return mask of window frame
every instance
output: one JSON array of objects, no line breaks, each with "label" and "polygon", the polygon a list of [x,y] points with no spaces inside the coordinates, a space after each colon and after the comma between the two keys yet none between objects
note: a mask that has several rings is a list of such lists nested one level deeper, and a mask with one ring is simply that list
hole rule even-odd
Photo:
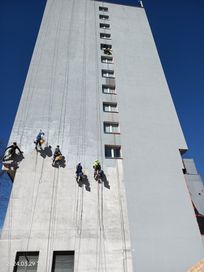
[{"label": "window frame", "polygon": [[115,78],[115,74],[114,70],[107,69],[103,69],[101,70],[102,74],[102,77],[107,78]]},{"label": "window frame", "polygon": [[[106,121],[103,123],[104,129],[104,133],[107,134],[120,134],[120,131],[119,122],[112,122]],[[114,129],[114,127],[117,128],[117,131],[114,131],[113,127]],[[110,129],[110,131],[105,130],[109,127]]]},{"label": "window frame", "polygon": [[108,12],[108,7],[99,6],[99,11]]},{"label": "window frame", "polygon": [[101,43],[100,46],[101,50],[107,49],[111,49],[112,51],[112,45],[111,44],[107,44]]},{"label": "window frame", "polygon": [[105,55],[103,56],[101,56],[101,63],[109,64],[113,64],[113,56],[109,56]]},{"label": "window frame", "polygon": [[[75,265],[75,251],[71,250],[55,250],[54,252],[53,250],[52,261],[52,265],[51,272],[57,272],[55,271],[56,265],[55,267],[56,263],[56,256],[63,256],[61,255],[71,256],[69,255],[73,256],[73,266],[76,266]],[[73,271],[74,271],[74,267],[73,267]]]},{"label": "window frame", "polygon": [[[117,102],[103,102],[103,111],[109,113],[118,113],[118,111]],[[109,110],[106,110],[107,106]],[[114,109],[113,106],[113,105],[115,105]]]},{"label": "window frame", "polygon": [[99,23],[99,27],[102,29],[108,29],[106,30],[110,29],[110,24],[104,23]]},{"label": "window frame", "polygon": [[104,20],[109,20],[109,15],[101,14],[99,14],[99,19]]},{"label": "window frame", "polygon": [[[20,259],[19,258],[23,256],[25,256],[25,260],[27,256],[36,256],[38,257],[37,260],[36,272],[37,272],[38,268],[39,256],[40,252],[38,251],[17,251],[16,253],[14,266],[13,271],[14,272],[18,272],[18,262],[22,262],[18,260]],[[22,268],[22,265],[19,267]],[[26,265],[25,267],[27,267]]]},{"label": "window frame", "polygon": [[111,40],[111,34],[110,33],[106,33],[100,32],[100,39],[109,40]]},{"label": "window frame", "polygon": [[[102,87],[102,92],[105,94],[116,95],[116,93],[117,95],[116,90],[115,86],[111,86],[103,84]],[[107,92],[104,90],[109,90]],[[113,92],[109,91],[112,90],[113,90]]]},{"label": "window frame", "polygon": [[[106,145],[104,146],[105,158],[108,159],[122,159],[121,149],[121,145]],[[107,151],[108,147],[110,150],[111,156],[107,156],[106,153],[107,155]],[[116,153],[115,152],[118,148],[119,154],[119,156],[115,156]]]}]

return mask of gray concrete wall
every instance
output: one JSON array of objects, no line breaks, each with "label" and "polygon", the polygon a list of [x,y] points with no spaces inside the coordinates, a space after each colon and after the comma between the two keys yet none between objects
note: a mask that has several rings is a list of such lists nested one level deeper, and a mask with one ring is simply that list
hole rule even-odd
[{"label": "gray concrete wall", "polygon": [[[2,271],[12,271],[15,258],[16,251],[40,251],[38,270],[42,272],[51,271],[52,254],[53,250],[75,250],[75,271],[122,271],[127,270],[132,272],[132,266],[129,233],[122,167],[122,161],[112,160],[105,162],[103,147],[104,143],[102,117],[102,97],[100,64],[98,3],[84,0],[76,1],[56,0],[58,1],[48,1],[32,59],[12,133],[10,138],[10,142],[15,140],[24,152],[25,159],[21,163],[16,175],[0,243],[1,249],[0,260]],[[66,167],[58,169],[52,168],[52,158],[48,156],[44,158],[35,151],[33,141],[40,128],[45,132],[46,143],[44,147],[51,145],[53,150],[58,143],[66,160]],[[109,183],[99,184],[93,178],[92,163],[97,159],[101,161]],[[79,187],[75,180],[75,166],[80,160],[89,179],[90,188],[85,186]]]},{"label": "gray concrete wall", "polygon": [[117,6],[110,9],[115,65],[115,69],[121,129],[121,139],[123,155],[124,178],[126,191],[134,266],[134,271],[184,271],[203,257],[203,250],[201,238],[182,170],[183,166],[179,150],[187,149],[165,78],[144,10],[131,7]]},{"label": "gray concrete wall", "polygon": [[[45,12],[10,140],[17,141],[24,152],[25,158],[20,164],[15,180],[0,243],[1,249],[0,261],[4,271],[9,263],[12,269],[16,251],[40,251],[38,272],[50,271],[53,250],[75,250],[75,271],[132,271],[132,256],[134,263],[134,271],[184,271],[202,257],[203,251],[201,240],[183,175],[179,149],[187,149],[160,63],[144,10],[140,8],[108,4],[104,4],[109,10],[111,29],[106,31],[112,35],[111,43],[113,47],[114,63],[107,65],[100,62],[101,53],[100,43],[107,43],[99,38],[99,15],[98,6],[103,3],[85,0],[49,0]],[[40,128],[45,131],[46,143],[54,148],[58,143],[66,159],[66,168],[53,169],[51,157],[43,157],[35,151],[33,141]],[[115,70],[117,95],[103,95],[101,85],[106,83],[106,79],[101,77],[101,68]],[[90,189],[84,186],[79,187],[74,178],[75,164],[81,160],[90,183]],[[98,158],[101,162],[109,184],[98,184],[93,178],[92,162]],[[122,159],[104,159],[104,144],[122,145]],[[108,135],[103,133],[103,121],[120,121],[121,135]],[[103,113],[102,108],[102,101],[117,101],[119,113]]]}]

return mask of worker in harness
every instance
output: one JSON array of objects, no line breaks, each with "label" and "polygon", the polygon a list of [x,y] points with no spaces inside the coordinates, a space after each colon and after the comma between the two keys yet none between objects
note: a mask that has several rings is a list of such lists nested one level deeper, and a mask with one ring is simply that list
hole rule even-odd
[{"label": "worker in harness", "polygon": [[94,178],[96,179],[100,178],[100,180],[103,176],[103,170],[101,169],[101,165],[99,161],[100,160],[96,160],[93,165],[94,171]]},{"label": "worker in harness", "polygon": [[77,182],[82,181],[84,173],[83,175],[83,173],[82,168],[83,170],[81,163],[78,163],[76,167],[76,180]]},{"label": "worker in harness", "polygon": [[57,163],[59,163],[61,161],[63,157],[62,158],[62,153],[61,153],[59,145],[57,145],[55,149],[53,157],[53,161],[52,166],[53,166]]},{"label": "worker in harness", "polygon": [[17,145],[17,144],[16,142],[12,142],[14,143],[5,149],[4,154],[5,154],[5,153],[8,149],[8,154],[9,155],[4,155],[3,160],[4,161],[7,157],[11,159],[16,155],[16,151],[17,149],[19,153],[22,154],[23,154],[23,153]]},{"label": "worker in harness", "polygon": [[37,147],[39,146],[41,150],[42,148],[42,144],[45,142],[44,137],[45,133],[41,130],[40,131],[36,137],[36,140],[34,142],[36,146],[35,147],[35,148],[37,151]]},{"label": "worker in harness", "polygon": [[111,48],[106,47],[105,49],[104,47],[104,54],[108,55],[112,55],[112,51]]}]

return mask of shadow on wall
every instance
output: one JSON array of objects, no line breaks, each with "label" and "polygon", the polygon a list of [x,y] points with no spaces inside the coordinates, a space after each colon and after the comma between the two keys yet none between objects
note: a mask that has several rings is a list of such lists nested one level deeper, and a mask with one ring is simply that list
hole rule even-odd
[{"label": "shadow on wall", "polygon": [[22,153],[18,153],[20,154],[13,154],[10,156],[5,155],[2,161],[1,167],[0,169],[2,169],[1,174],[2,176],[4,172],[8,172],[7,173],[13,182],[15,175],[16,171],[19,167],[19,163],[24,159],[24,155],[23,157]]},{"label": "shadow on wall", "polygon": [[79,187],[83,187],[81,186],[85,185],[85,189],[89,192],[91,192],[90,182],[89,181],[87,175],[84,174],[80,177],[82,178],[76,178],[77,184],[78,182]]},{"label": "shadow on wall", "polygon": [[52,151],[52,147],[50,145],[48,146],[43,149],[37,150],[37,152],[39,152],[41,156],[45,159],[47,157],[51,157],[53,153]]},{"label": "shadow on wall", "polygon": [[104,187],[108,189],[110,189],[110,186],[109,181],[108,181],[106,176],[104,172],[104,174],[102,180],[103,184],[104,182]]},{"label": "shadow on wall", "polygon": [[[50,145],[48,146],[47,146],[43,149],[37,149],[37,152],[40,153],[41,156],[44,160],[47,157],[52,157],[53,153],[52,150],[52,146]],[[64,156],[61,156],[63,157],[59,159],[61,160],[56,160],[54,164],[52,164],[53,167],[58,168],[60,167],[65,168],[66,166],[66,161]]]},{"label": "shadow on wall", "polygon": [[105,188],[110,189],[110,186],[109,181],[108,181],[106,176],[103,170],[100,171],[94,176],[95,180],[99,182],[99,183],[103,183]]},{"label": "shadow on wall", "polygon": [[17,163],[17,164],[23,160],[24,158],[23,154],[19,153],[20,154],[15,154],[11,156],[5,156],[3,160],[4,162],[9,161],[13,161],[13,163]]}]

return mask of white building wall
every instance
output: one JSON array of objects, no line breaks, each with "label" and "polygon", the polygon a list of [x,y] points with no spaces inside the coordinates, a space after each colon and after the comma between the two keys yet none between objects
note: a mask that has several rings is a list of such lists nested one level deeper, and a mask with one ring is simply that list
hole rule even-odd
[{"label": "white building wall", "polygon": [[201,242],[201,238],[182,170],[183,167],[179,150],[186,150],[187,148],[178,120],[156,49],[144,9],[137,9],[133,7],[118,6],[113,9],[111,14],[115,63],[121,128],[121,138],[123,154],[124,179],[126,191],[134,265],[135,271],[184,271],[203,256],[203,248]]},{"label": "white building wall", "polygon": [[[202,257],[203,251],[201,240],[183,175],[179,149],[185,150],[187,148],[168,89],[144,10],[138,7],[131,7],[85,0],[48,0],[45,12],[10,140],[17,141],[24,153],[25,158],[21,163],[16,175],[0,244],[1,248],[0,260],[3,267],[12,264],[9,271],[13,271],[12,265],[14,261],[16,251],[40,251],[38,272],[50,271],[51,267],[53,250],[75,250],[75,271],[132,271],[132,256],[135,271],[184,271]],[[114,64],[101,64],[100,60],[101,54],[100,43],[107,43],[99,37],[99,5],[108,6],[111,29],[106,32],[112,34],[112,40],[107,42],[113,45]],[[51,166],[52,160],[48,153],[35,153],[33,141],[39,129],[44,129],[47,143],[52,146],[52,151],[58,143],[66,159],[66,167],[57,169]],[[101,75],[101,68],[115,69],[117,95],[103,95],[101,86],[107,81]],[[93,179],[92,162],[98,158],[101,162],[109,183],[99,184]],[[90,186],[79,187],[74,178],[75,166],[80,160],[89,179]],[[122,158],[117,160],[104,158],[104,144],[122,145]],[[120,121],[121,135],[105,135],[103,131],[103,121]],[[102,109],[102,101],[118,102],[119,113],[104,113]]]},{"label": "white building wall", "polygon": [[[10,142],[16,141],[24,152],[25,159],[21,163],[16,175],[9,206],[1,238],[1,266],[4,270],[10,265],[7,271],[13,271],[13,267],[16,251],[40,251],[38,271],[51,271],[52,255],[53,250],[75,250],[75,271],[124,271],[124,269],[132,270],[131,252],[127,219],[127,212],[122,174],[122,160],[118,164],[114,159],[106,164],[103,158],[102,97],[101,88],[99,80],[101,75],[99,67],[100,56],[99,47],[99,34],[98,3],[84,0],[76,1],[59,0],[55,1],[50,0],[47,4],[41,27],[30,66],[23,93],[11,136]],[[52,167],[52,159],[49,154],[49,145],[54,149],[58,143],[66,159],[66,167],[57,169]],[[92,164],[98,158],[102,163],[108,182],[99,185],[93,178]],[[91,185],[79,187],[75,180],[75,166],[80,160]],[[40,128],[44,130],[46,138],[46,152],[36,153],[33,142]]]}]

